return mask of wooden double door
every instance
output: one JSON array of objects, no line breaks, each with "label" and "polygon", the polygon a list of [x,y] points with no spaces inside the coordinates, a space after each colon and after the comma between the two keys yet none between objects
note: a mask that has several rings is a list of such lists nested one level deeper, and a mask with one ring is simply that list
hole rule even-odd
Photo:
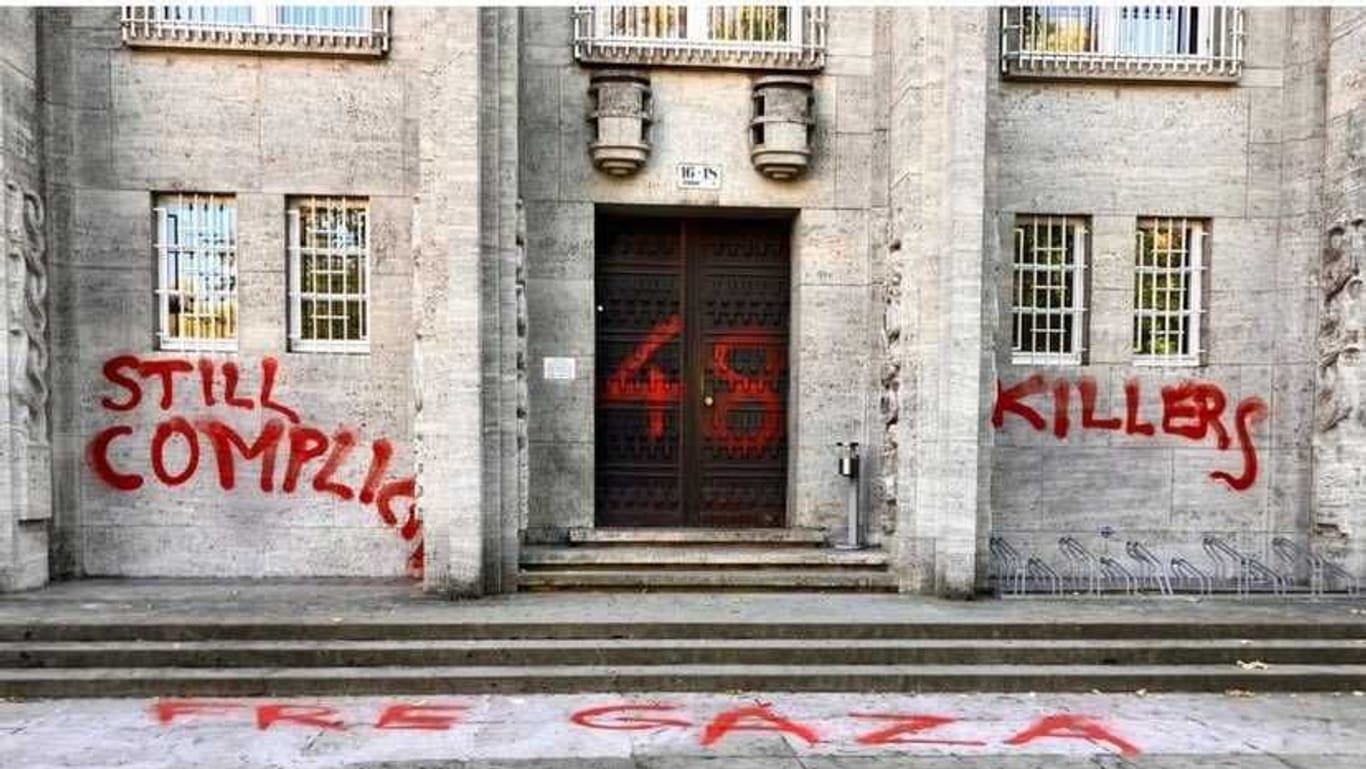
[{"label": "wooden double door", "polygon": [[786,522],[788,341],[790,294],[789,223],[781,220],[656,218],[600,216],[596,225],[596,524],[601,527],[674,526],[731,527],[780,527]]}]

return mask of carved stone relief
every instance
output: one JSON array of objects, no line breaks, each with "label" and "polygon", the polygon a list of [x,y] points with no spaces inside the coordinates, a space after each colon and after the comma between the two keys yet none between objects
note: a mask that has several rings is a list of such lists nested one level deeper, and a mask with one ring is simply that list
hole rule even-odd
[{"label": "carved stone relief", "polygon": [[1362,407],[1364,381],[1360,367],[1362,346],[1366,339],[1366,298],[1363,294],[1361,264],[1366,246],[1366,229],[1361,218],[1333,226],[1328,232],[1320,272],[1320,284],[1323,294],[1323,309],[1318,330],[1319,383],[1315,413],[1316,429],[1322,434],[1338,430],[1348,419],[1354,419],[1361,427],[1366,428],[1366,411]]},{"label": "carved stone relief", "polygon": [[881,520],[893,525],[896,519],[897,497],[897,463],[899,448],[897,432],[900,419],[902,353],[901,348],[901,321],[902,275],[899,269],[890,266],[884,285],[882,331],[883,350],[884,354],[880,372],[881,393],[879,407],[883,433],[878,479],[883,507]]},{"label": "carved stone relief", "polygon": [[516,377],[516,437],[520,527],[525,529],[528,513],[529,463],[529,406],[527,350],[528,336],[528,315],[526,293],[526,226],[525,209],[522,199],[518,198],[516,208],[516,258],[514,279],[516,348],[515,353]]},{"label": "carved stone relief", "polygon": [[7,296],[10,310],[7,325],[10,338],[10,391],[15,413],[23,419],[22,425],[31,445],[46,446],[48,442],[47,416],[49,347],[47,337],[47,288],[48,280],[46,259],[45,214],[41,197],[12,178],[5,181],[5,209],[6,257],[9,261]]}]

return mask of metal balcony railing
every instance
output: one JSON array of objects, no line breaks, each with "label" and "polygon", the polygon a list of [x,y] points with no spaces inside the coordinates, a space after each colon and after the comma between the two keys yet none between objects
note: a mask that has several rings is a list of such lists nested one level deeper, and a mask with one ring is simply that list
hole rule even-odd
[{"label": "metal balcony railing", "polygon": [[826,14],[825,7],[788,5],[715,6],[688,4],[648,6],[605,5],[575,7],[574,14],[574,51],[577,59],[585,63],[701,66],[804,70],[816,70],[825,66]]},{"label": "metal balcony railing", "polygon": [[1201,5],[1197,6],[1022,6],[1001,9],[1001,65],[1004,75],[1018,77],[1219,81],[1235,81],[1240,76],[1243,62],[1244,23],[1242,10],[1238,7]]},{"label": "metal balcony railing", "polygon": [[299,52],[357,56],[381,56],[388,52],[390,41],[390,8],[357,5],[337,6],[259,5],[151,6],[122,6],[122,33],[126,45],[143,47],[216,49],[267,52]]}]

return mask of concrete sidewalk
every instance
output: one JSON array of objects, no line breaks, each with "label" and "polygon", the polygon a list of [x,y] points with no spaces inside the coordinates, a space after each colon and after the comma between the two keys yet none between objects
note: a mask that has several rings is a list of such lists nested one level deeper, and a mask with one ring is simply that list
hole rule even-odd
[{"label": "concrete sidewalk", "polygon": [[881,769],[893,767],[982,767],[1043,769],[1108,766],[1357,769],[1366,764],[1366,698],[1343,695],[1271,695],[1248,697],[1213,695],[825,695],[765,693],[744,695],[616,694],[563,696],[234,700],[83,700],[0,703],[0,754],[4,767],[162,769],[274,767],[380,769],[540,769]]},{"label": "concrete sidewalk", "polygon": [[1161,623],[1166,622],[1273,623],[1360,622],[1366,628],[1366,598],[1191,596],[1020,598],[955,601],[904,595],[803,593],[531,593],[453,602],[424,594],[411,582],[339,580],[281,581],[95,580],[60,582],[37,591],[0,595],[0,623],[333,622],[454,623],[762,623],[785,622],[850,624],[865,623]]}]

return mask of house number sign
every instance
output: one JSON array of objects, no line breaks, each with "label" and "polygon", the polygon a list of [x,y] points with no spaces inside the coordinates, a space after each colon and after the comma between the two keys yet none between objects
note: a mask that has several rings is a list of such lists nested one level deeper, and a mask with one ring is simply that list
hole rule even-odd
[{"label": "house number sign", "polygon": [[717,165],[694,163],[679,163],[677,167],[677,187],[684,189],[696,189],[715,190],[720,189],[722,180],[721,167]]}]

